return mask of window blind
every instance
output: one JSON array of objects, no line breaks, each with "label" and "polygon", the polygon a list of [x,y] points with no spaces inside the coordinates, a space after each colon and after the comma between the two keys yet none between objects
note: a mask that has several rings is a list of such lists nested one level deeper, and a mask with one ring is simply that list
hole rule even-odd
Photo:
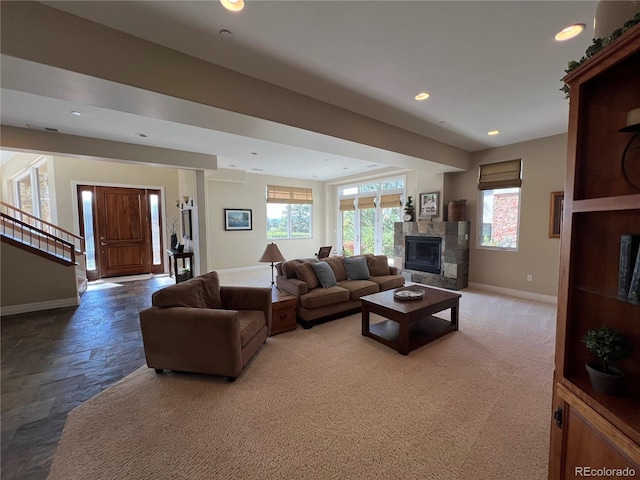
[{"label": "window blind", "polygon": [[478,186],[479,190],[489,190],[499,188],[506,188],[521,187],[521,159],[502,162],[480,165],[479,181]]},{"label": "window blind", "polygon": [[372,197],[360,197],[358,200],[358,208],[361,209],[375,208],[375,201],[376,197],[374,196],[370,196]]},{"label": "window blind", "polygon": [[340,201],[339,210],[342,211],[351,211],[355,210],[355,208],[354,199],[341,199]]},{"label": "window blind", "polygon": [[311,188],[281,186],[267,185],[267,203],[301,204],[313,204],[313,196]]},{"label": "window blind", "polygon": [[384,195],[381,195],[380,200],[380,208],[393,208],[402,206],[401,194],[388,194]]}]

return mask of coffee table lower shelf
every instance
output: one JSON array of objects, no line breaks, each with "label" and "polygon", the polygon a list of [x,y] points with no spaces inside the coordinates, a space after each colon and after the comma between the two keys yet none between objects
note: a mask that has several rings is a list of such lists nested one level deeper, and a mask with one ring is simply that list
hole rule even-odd
[{"label": "coffee table lower shelf", "polygon": [[[457,326],[446,320],[433,316],[429,316],[422,319],[416,320],[409,324],[409,340],[408,351],[413,350],[449,333],[457,330]],[[386,320],[375,324],[370,325],[369,330],[366,335],[400,352],[399,332],[400,328],[398,322],[391,320]]]}]

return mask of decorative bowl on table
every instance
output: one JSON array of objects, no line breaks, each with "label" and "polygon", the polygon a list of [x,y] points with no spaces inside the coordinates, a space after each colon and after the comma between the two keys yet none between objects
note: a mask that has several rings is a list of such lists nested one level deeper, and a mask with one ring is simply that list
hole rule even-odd
[{"label": "decorative bowl on table", "polygon": [[425,296],[425,291],[421,289],[417,288],[407,287],[403,287],[395,290],[394,293],[394,298],[398,300],[419,300]]}]

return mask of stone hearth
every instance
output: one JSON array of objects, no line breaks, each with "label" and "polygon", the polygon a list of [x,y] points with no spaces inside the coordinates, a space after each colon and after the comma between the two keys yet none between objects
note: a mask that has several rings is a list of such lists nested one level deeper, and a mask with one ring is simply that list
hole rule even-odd
[{"label": "stone hearth", "polygon": [[[469,247],[469,240],[470,222],[416,221],[418,222],[396,222],[394,226],[394,255],[397,259],[401,274],[409,281],[455,290],[468,287]],[[405,236],[414,236],[437,237],[442,238],[442,257],[441,261],[442,269],[441,273],[437,274],[414,270],[405,269]]]}]

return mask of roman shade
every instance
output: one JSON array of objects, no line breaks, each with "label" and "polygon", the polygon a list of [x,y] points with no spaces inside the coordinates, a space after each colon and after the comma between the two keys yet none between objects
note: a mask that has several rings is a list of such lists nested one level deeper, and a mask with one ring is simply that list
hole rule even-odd
[{"label": "roman shade", "polygon": [[313,196],[311,188],[296,187],[267,185],[267,203],[301,204],[313,204]]},{"label": "roman shade", "polygon": [[376,197],[374,196],[370,196],[372,197],[362,197],[358,199],[358,208],[361,209],[375,208],[375,201]]},{"label": "roman shade", "polygon": [[341,199],[340,201],[339,210],[342,211],[351,211],[355,210],[354,198],[350,198],[352,199]]},{"label": "roman shade", "polygon": [[381,195],[380,200],[380,208],[393,208],[402,206],[401,194],[388,194],[384,195]]},{"label": "roman shade", "polygon": [[479,181],[478,186],[479,190],[490,190],[500,188],[506,188],[521,187],[521,159],[502,162],[480,165]]}]

